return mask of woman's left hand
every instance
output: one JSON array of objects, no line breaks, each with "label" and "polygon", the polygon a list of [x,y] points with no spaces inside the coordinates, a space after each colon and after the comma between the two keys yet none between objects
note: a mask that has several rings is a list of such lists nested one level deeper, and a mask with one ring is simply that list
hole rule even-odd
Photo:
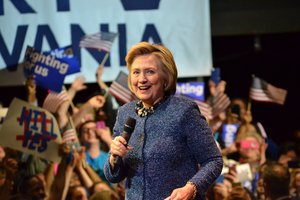
[{"label": "woman's left hand", "polygon": [[194,192],[194,187],[190,184],[186,184],[185,186],[180,188],[174,189],[171,195],[164,200],[187,200],[192,199],[193,196],[195,191]]}]

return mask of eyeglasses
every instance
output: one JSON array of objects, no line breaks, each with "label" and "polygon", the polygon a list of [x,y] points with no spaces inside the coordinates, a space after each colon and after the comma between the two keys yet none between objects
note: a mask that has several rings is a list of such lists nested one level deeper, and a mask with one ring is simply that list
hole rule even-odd
[{"label": "eyeglasses", "polygon": [[82,133],[88,133],[90,131],[94,131],[94,132],[98,129],[95,127],[91,127],[93,128],[84,128],[82,129]]}]

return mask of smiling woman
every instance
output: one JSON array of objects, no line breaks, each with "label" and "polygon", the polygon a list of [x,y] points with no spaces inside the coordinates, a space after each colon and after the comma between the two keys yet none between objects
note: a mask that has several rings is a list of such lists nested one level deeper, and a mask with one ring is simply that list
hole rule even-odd
[{"label": "smiling woman", "polygon": [[134,94],[141,100],[142,100],[145,107],[151,107],[155,104],[162,100],[164,96],[164,89],[167,85],[167,80],[163,77],[166,77],[165,73],[161,70],[160,64],[155,56],[150,54],[151,55],[146,55],[137,57],[132,64],[130,71],[130,87]]},{"label": "smiling woman", "polygon": [[[126,57],[127,66],[129,71],[128,82],[130,89],[139,99],[128,103],[119,108],[117,119],[114,128],[114,139],[111,145],[109,158],[105,165],[104,172],[107,179],[111,182],[120,182],[126,178],[126,199],[203,199],[205,191],[221,172],[223,161],[206,120],[200,112],[196,103],[183,97],[175,96],[177,77],[177,69],[171,52],[164,45],[151,44],[144,41],[133,46],[129,51]],[[123,126],[129,117],[136,120],[135,128],[128,142],[121,135],[123,130]],[[123,162],[117,163],[115,161],[116,156],[122,157]],[[165,183],[163,187],[158,183]],[[201,169],[198,168],[200,163]]]}]

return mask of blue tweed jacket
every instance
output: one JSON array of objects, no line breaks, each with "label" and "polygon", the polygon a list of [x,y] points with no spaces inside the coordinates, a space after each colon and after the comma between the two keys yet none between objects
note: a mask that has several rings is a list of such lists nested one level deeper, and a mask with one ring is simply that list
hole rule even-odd
[{"label": "blue tweed jacket", "polygon": [[154,113],[145,117],[139,117],[135,112],[135,108],[136,102],[131,102],[120,107],[114,129],[114,137],[121,134],[125,123],[128,117],[136,118],[136,125],[128,144],[134,148],[125,156],[120,167],[112,172],[108,160],[104,167],[104,172],[106,177],[109,181],[114,183],[122,181],[126,178],[126,199],[133,200],[137,200],[141,199],[148,200],[160,200],[169,196],[174,189],[184,186],[188,180],[196,184],[198,193],[196,199],[204,199],[205,192],[221,172],[223,164],[222,158],[214,140],[210,129],[204,118],[200,113],[196,103],[183,97],[170,96],[155,109]]}]

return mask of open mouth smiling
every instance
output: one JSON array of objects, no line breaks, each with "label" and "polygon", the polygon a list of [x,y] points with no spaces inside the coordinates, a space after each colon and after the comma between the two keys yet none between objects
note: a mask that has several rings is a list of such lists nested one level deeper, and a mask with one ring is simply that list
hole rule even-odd
[{"label": "open mouth smiling", "polygon": [[141,90],[147,90],[152,86],[139,86],[138,89]]}]

